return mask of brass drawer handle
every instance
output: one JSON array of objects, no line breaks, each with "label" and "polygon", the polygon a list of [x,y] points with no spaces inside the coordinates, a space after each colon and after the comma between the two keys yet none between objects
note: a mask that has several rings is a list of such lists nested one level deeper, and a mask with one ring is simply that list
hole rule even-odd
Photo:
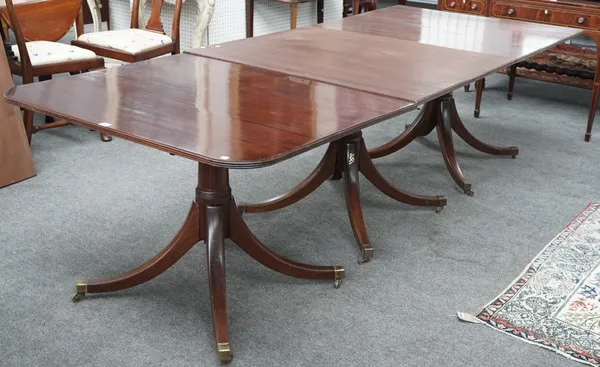
[{"label": "brass drawer handle", "polygon": [[453,2],[450,2],[449,6],[453,8],[454,8],[456,4],[455,1],[451,1]]},{"label": "brass drawer handle", "polygon": [[508,15],[513,15],[515,12],[515,10],[511,8],[509,8],[507,12]]},{"label": "brass drawer handle", "polygon": [[471,6],[471,9],[474,10],[477,8],[477,4],[473,3]]},{"label": "brass drawer handle", "polygon": [[544,14],[547,15],[548,14],[548,10],[544,10]]},{"label": "brass drawer handle", "polygon": [[585,20],[584,17],[580,17],[577,19],[577,23],[579,24],[583,24]]}]

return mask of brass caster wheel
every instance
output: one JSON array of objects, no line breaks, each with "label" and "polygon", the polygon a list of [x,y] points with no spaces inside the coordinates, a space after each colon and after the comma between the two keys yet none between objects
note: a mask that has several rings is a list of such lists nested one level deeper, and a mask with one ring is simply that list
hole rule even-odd
[{"label": "brass caster wheel", "polygon": [[518,155],[514,154],[512,156],[513,159],[516,159],[516,156]]},{"label": "brass caster wheel", "polygon": [[87,281],[77,281],[75,287],[75,292],[72,297],[72,302],[76,303],[83,299],[85,295],[87,292]]},{"label": "brass caster wheel", "polygon": [[465,190],[465,192],[464,192],[467,196],[472,197],[474,196],[474,192],[471,190]]},{"label": "brass caster wheel", "polygon": [[237,206],[238,212],[239,212],[241,216],[242,215],[246,213],[247,204],[243,203],[242,203]]},{"label": "brass caster wheel", "polygon": [[217,346],[217,357],[220,362],[224,363],[228,363],[232,361],[233,355],[232,355],[229,343],[218,343]]},{"label": "brass caster wheel", "polygon": [[361,265],[370,261],[370,258],[366,257],[359,256],[358,260],[357,261],[358,264]]},{"label": "brass caster wheel", "polygon": [[100,133],[100,137],[102,142],[110,142],[112,141],[112,137],[103,133]]},{"label": "brass caster wheel", "polygon": [[437,213],[439,213],[443,210],[444,206],[438,206],[435,211]]},{"label": "brass caster wheel", "polygon": [[508,94],[507,96],[507,100],[511,101],[513,99],[513,95],[512,94]]},{"label": "brass caster wheel", "polygon": [[340,288],[340,287],[345,276],[345,270],[344,268],[340,266],[336,266],[335,269],[334,286],[336,289]]},{"label": "brass caster wheel", "polygon": [[373,256],[373,251],[372,247],[368,247],[370,248],[362,248],[359,256],[357,262],[360,265],[369,262]]}]

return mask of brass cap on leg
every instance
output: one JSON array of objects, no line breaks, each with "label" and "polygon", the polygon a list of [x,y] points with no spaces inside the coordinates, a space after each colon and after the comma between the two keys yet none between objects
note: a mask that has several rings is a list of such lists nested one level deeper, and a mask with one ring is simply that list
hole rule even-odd
[{"label": "brass cap on leg", "polygon": [[217,357],[220,362],[224,362],[226,363],[231,362],[233,356],[232,355],[229,343],[217,343]]},{"label": "brass cap on leg", "polygon": [[76,294],[77,293],[87,294],[87,288],[88,284],[87,281],[77,281],[75,287]]},{"label": "brass cap on leg", "polygon": [[335,271],[335,280],[340,280],[344,278],[345,276],[345,271],[344,267],[340,266],[336,266],[334,267]]},{"label": "brass cap on leg", "polygon": [[87,281],[77,281],[75,287],[75,292],[72,297],[72,301],[75,302],[79,302],[84,297],[87,292],[87,288],[88,284]]}]

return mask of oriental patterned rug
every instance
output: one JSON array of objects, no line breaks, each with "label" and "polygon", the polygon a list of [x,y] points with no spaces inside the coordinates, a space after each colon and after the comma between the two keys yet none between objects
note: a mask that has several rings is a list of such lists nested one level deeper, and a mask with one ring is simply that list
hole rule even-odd
[{"label": "oriental patterned rug", "polygon": [[502,332],[556,352],[572,359],[595,366],[600,366],[600,203],[592,203],[539,253],[519,277],[500,295],[474,317],[480,321]]}]

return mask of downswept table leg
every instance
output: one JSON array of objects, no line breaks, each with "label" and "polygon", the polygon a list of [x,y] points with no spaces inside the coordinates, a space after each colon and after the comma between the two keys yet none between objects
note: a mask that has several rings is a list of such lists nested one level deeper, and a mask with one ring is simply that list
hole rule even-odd
[{"label": "downswept table leg", "polygon": [[111,292],[130,288],[144,283],[156,277],[176,263],[184,255],[198,242],[201,240],[199,222],[200,224],[198,205],[193,203],[186,220],[180,231],[163,250],[147,262],[128,272],[118,276],[86,281],[78,281],[76,284],[76,291],[72,298],[74,302],[80,301],[87,293],[94,293]]},{"label": "downswept table leg", "polygon": [[318,165],[309,176],[291,190],[284,194],[264,202],[251,205],[240,203],[239,208],[240,212],[244,213],[246,212],[250,213],[265,212],[280,209],[286,207],[295,203],[307,196],[320,186],[333,174],[338,152],[338,143],[333,141],[329,146],[324,156]]},{"label": "downswept table leg", "polygon": [[441,100],[441,121],[437,125],[437,130],[440,147],[444,161],[449,172],[454,181],[458,184],[469,197],[475,195],[471,189],[471,184],[467,182],[461,170],[457,160],[456,153],[453,142],[452,129],[452,124],[451,115],[448,107],[449,103],[449,100]]},{"label": "downswept table leg", "polygon": [[182,228],[169,245],[148,262],[129,272],[119,276],[95,280],[77,282],[76,293],[73,297],[73,301],[79,301],[88,293],[110,292],[129,288],[147,282],[163,272],[178,261],[188,250],[201,240],[205,241],[207,249],[207,268],[216,345],[218,359],[223,362],[232,361],[232,356],[229,338],[226,291],[225,272],[224,239],[229,238],[250,256],[268,268],[289,276],[308,279],[332,279],[336,288],[340,286],[345,274],[344,268],[340,266],[316,266],[297,263],[282,257],[268,249],[257,240],[243,220],[231,196],[228,170],[199,163],[199,175],[195,201]]},{"label": "downswept table leg", "polygon": [[232,360],[232,356],[229,338],[226,291],[224,243],[225,233],[224,225],[225,221],[225,208],[222,206],[209,206],[206,207],[206,226],[207,264],[209,285],[211,296],[211,302],[212,316],[216,342],[217,346],[217,354],[218,360],[227,362]]},{"label": "downswept table leg", "polygon": [[339,288],[345,273],[343,266],[317,266],[298,263],[285,258],[266,248],[254,235],[243,220],[241,215],[236,209],[235,203],[232,201],[230,205],[229,215],[230,239],[251,257],[266,267],[282,274],[298,278],[307,279],[330,279],[334,280],[334,287]]},{"label": "downswept table leg", "polygon": [[510,156],[514,159],[518,155],[519,151],[518,147],[513,146],[509,147],[497,147],[483,142],[470,133],[459,116],[456,108],[454,98],[449,101],[450,105],[448,107],[450,114],[452,128],[460,138],[473,148],[484,153],[492,155],[499,155]]},{"label": "downswept table leg", "polygon": [[401,149],[420,136],[425,136],[435,128],[436,115],[437,111],[432,104],[429,103],[424,105],[419,114],[412,123],[406,126],[406,130],[396,138],[387,143],[373,149],[368,152],[372,159],[383,157],[391,154]]},{"label": "downswept table leg", "polygon": [[[407,128],[400,136],[385,144],[369,151],[371,159],[385,156],[401,149],[421,135],[426,135],[436,128],[441,151],[447,168],[452,178],[463,190],[467,195],[472,196],[471,184],[467,182],[459,166],[453,142],[452,129],[456,132],[465,142],[475,149],[488,154],[512,156],[514,159],[520,150],[516,147],[497,147],[483,142],[473,136],[467,129],[460,118],[451,92],[428,103],[423,107],[422,112],[414,123],[407,126]],[[481,80],[479,84],[485,84]]]},{"label": "downswept table leg", "polygon": [[437,206],[436,211],[439,213],[447,203],[446,197],[439,195],[434,197],[428,196],[416,195],[402,190],[394,186],[381,175],[374,165],[370,157],[363,139],[361,141],[360,151],[359,155],[360,159],[359,168],[360,172],[378,189],[392,199],[411,205],[420,206]]},{"label": "downswept table leg", "polygon": [[[367,262],[373,257],[373,248],[370,243],[364,220],[360,198],[359,177],[359,171],[381,191],[388,196],[398,201],[412,205],[436,207],[438,213],[446,203],[446,198],[442,196],[425,196],[415,195],[398,189],[385,180],[372,163],[360,131],[332,143],[317,167],[308,177],[288,193],[262,203],[240,205],[239,209],[240,213],[249,212],[264,212],[279,209],[293,204],[311,193],[331,176],[335,179],[344,178],[344,193],[350,222],[360,252],[358,260],[359,264]],[[428,130],[428,125],[415,130],[419,133]]]},{"label": "downswept table leg", "polygon": [[361,264],[369,261],[373,256],[373,248],[370,243],[365,225],[360,197],[359,178],[360,145],[361,139],[361,135],[356,135],[352,137],[345,139],[344,143],[345,147],[344,167],[343,178],[345,199],[349,218],[352,229],[359,251],[358,263]]}]

